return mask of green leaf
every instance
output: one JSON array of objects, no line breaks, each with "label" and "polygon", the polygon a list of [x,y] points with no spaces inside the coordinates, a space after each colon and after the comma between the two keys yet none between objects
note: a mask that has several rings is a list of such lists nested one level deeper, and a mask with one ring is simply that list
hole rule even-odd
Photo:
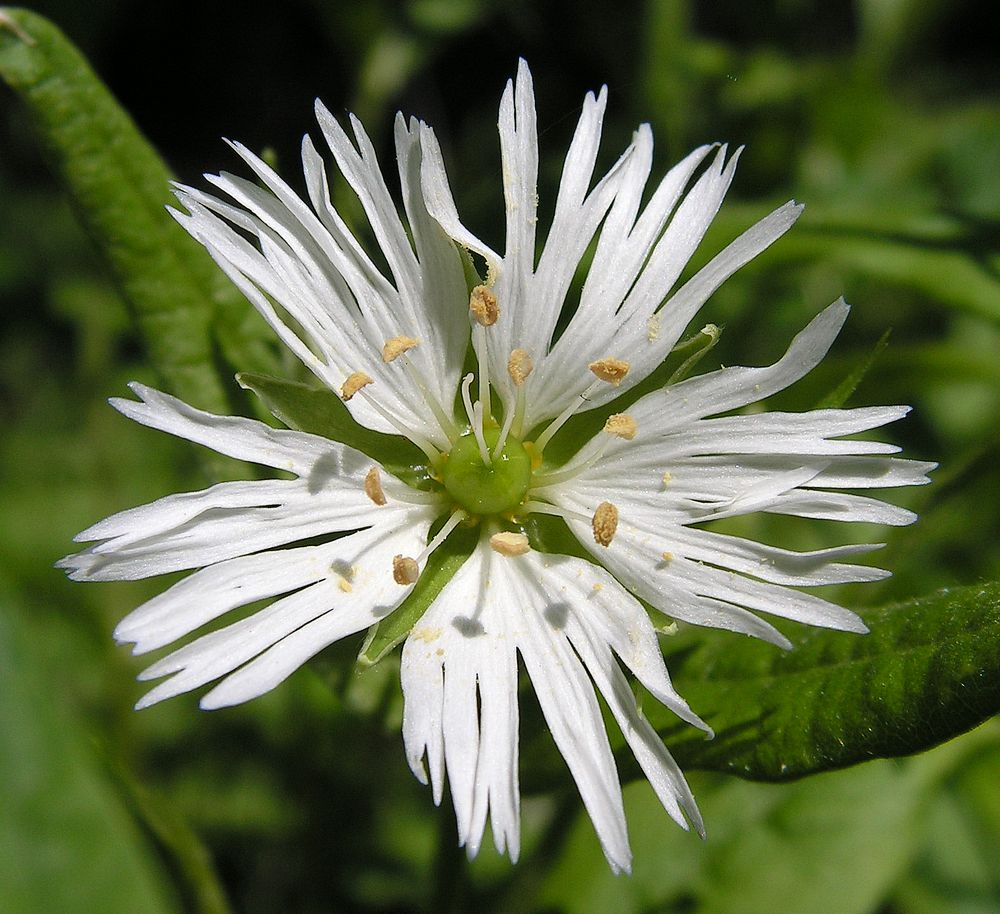
[{"label": "green leaf", "polygon": [[427,479],[426,470],[427,457],[411,442],[405,438],[372,430],[358,423],[353,417],[340,397],[332,391],[255,373],[240,373],[236,379],[242,387],[252,391],[259,397],[274,416],[291,428],[325,437],[348,445],[370,456],[384,468],[409,484],[421,487]]},{"label": "green leaf", "polygon": [[64,184],[82,224],[108,262],[117,283],[135,315],[151,359],[172,392],[195,405],[218,412],[233,411],[216,349],[235,367],[272,369],[276,363],[266,326],[199,245],[165,211],[172,199],[168,168],[71,42],[47,20],[31,11],[7,9],[0,21],[0,74],[26,106],[53,169]]},{"label": "green leaf", "polygon": [[885,331],[867,357],[857,364],[839,384],[816,404],[815,409],[842,408],[886,347],[891,333],[891,329]]},{"label": "green leaf", "polygon": [[[786,653],[770,644],[725,632],[690,628],[663,641],[667,665],[677,689],[715,731],[715,739],[707,740],[652,699],[643,702],[643,710],[683,768],[726,772],[752,780],[785,781],[882,757],[890,758],[917,753],[966,732],[1000,710],[1000,587],[1000,583],[978,587],[956,588],[862,613],[871,630],[868,635],[785,627],[798,645]],[[525,740],[523,784],[527,790],[546,789],[561,781],[565,770],[548,741],[540,735]],[[624,777],[639,777],[638,767],[615,727],[610,732]]]},{"label": "green leaf", "polygon": [[464,527],[460,525],[427,559],[419,578],[407,598],[388,616],[371,629],[359,656],[359,662],[364,665],[374,665],[405,638],[443,588],[454,575],[476,547],[480,534],[479,528]]},{"label": "green leaf", "polygon": [[919,752],[967,731],[1000,710],[1000,583],[948,590],[863,613],[871,634],[861,636],[818,629],[803,631],[794,650],[785,653],[767,644],[722,633],[688,633],[667,644],[668,666],[680,691],[716,730],[715,740],[705,741],[676,727],[667,714],[647,707],[648,716],[661,733],[680,736],[672,746],[683,766],[725,771],[760,780],[786,780],[879,757],[895,757]]},{"label": "green leaf", "polygon": [[0,780],[3,784],[3,810],[0,816],[0,911],[45,911],[86,914],[97,911],[128,911],[137,914],[166,914],[179,908],[151,847],[134,822],[93,752],[92,739],[61,705],[45,667],[46,658],[35,642],[27,614],[13,608],[5,592],[0,614],[0,726]]}]

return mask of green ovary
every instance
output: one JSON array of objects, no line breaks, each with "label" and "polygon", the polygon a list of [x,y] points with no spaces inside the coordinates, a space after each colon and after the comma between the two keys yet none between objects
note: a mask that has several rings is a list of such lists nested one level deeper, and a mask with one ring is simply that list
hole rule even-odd
[{"label": "green ovary", "polygon": [[[470,433],[459,438],[452,449],[443,468],[442,481],[447,491],[462,508],[475,515],[501,514],[513,510],[523,501],[531,479],[531,459],[521,442],[509,435],[501,452],[493,459],[491,467],[484,465],[475,437]],[[499,436],[497,429],[485,429],[484,437],[491,454]]]}]

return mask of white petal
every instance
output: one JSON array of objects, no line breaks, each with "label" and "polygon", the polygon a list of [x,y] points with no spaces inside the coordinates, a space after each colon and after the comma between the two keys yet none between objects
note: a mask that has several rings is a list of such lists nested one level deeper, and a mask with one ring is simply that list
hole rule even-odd
[{"label": "white petal", "polygon": [[[517,681],[515,642],[506,629],[508,606],[496,604],[483,584],[489,558],[481,548],[461,567],[411,633],[403,648],[401,675],[404,698],[404,742],[410,766],[422,781],[425,752],[430,766],[436,802],[439,798],[445,762],[456,813],[460,841],[473,857],[478,851],[488,812],[492,823],[495,843],[516,858],[519,848],[519,806],[517,764]],[[477,712],[477,683],[480,701]]]},{"label": "white petal", "polygon": [[[209,647],[224,651],[228,658],[231,649],[237,652],[241,662],[248,654],[255,657],[230,675],[200,700],[202,708],[213,709],[245,702],[272,689],[322,649],[337,640],[368,628],[393,611],[410,591],[393,581],[392,556],[399,554],[417,554],[425,543],[430,519],[428,515],[422,522],[405,524],[394,530],[377,529],[344,540],[343,560],[351,564],[350,591],[341,587],[339,571],[332,571],[336,579],[313,587],[319,591],[299,601],[291,598],[282,606],[276,604],[264,611],[259,628],[250,620],[230,627],[234,642],[227,645],[228,637],[222,637]],[[210,649],[204,655],[197,651],[198,662],[204,662],[212,655]],[[324,612],[322,599],[332,597],[333,605]],[[229,659],[219,662],[224,666],[230,666]]]}]

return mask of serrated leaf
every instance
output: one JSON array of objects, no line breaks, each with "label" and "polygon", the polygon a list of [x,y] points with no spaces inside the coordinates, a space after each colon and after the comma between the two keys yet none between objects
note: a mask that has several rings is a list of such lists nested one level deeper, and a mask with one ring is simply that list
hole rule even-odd
[{"label": "serrated leaf", "polygon": [[[1000,583],[983,586],[949,589],[863,614],[872,632],[862,636],[814,629],[803,632],[793,650],[786,653],[762,643],[714,633],[688,633],[675,645],[667,644],[668,664],[679,690],[716,730],[716,740],[706,741],[683,734],[673,746],[683,765],[720,770],[760,780],[786,780],[879,757],[894,757],[919,752],[965,732],[1000,710]],[[649,709],[649,717],[662,733],[678,732],[666,716]]]},{"label": "serrated leaf", "polygon": [[407,598],[388,616],[371,629],[359,656],[359,662],[366,665],[375,664],[405,638],[443,588],[454,575],[476,547],[481,532],[477,529],[459,526],[427,559],[419,578]]},{"label": "serrated leaf", "polygon": [[[915,754],[966,732],[1000,710],[1000,584],[956,588],[861,613],[872,631],[868,635],[785,627],[797,645],[788,653],[759,641],[724,632],[690,629],[663,641],[668,668],[679,692],[716,732],[710,741],[649,698],[642,709],[683,768],[726,772],[752,780],[785,781],[874,759]],[[562,767],[548,743],[535,739],[524,747],[526,789],[550,786],[562,777]],[[614,727],[611,734],[625,778],[638,776],[638,769]]]},{"label": "serrated leaf", "polygon": [[0,75],[25,103],[50,163],[67,190],[83,226],[106,259],[119,286],[136,317],[151,359],[173,393],[197,406],[222,413],[233,410],[218,363],[218,348],[234,367],[270,368],[276,364],[264,323],[210,259],[205,250],[177,225],[164,208],[173,201],[169,184],[172,177],[165,164],[71,42],[45,18],[26,10],[6,10],[0,28]]},{"label": "serrated leaf", "polygon": [[372,430],[358,423],[353,417],[340,397],[330,390],[254,373],[240,373],[237,377],[238,383],[258,396],[274,416],[291,428],[325,437],[348,445],[370,456],[385,469],[410,484],[418,486],[426,479],[425,466],[427,459],[423,452],[406,438]]}]

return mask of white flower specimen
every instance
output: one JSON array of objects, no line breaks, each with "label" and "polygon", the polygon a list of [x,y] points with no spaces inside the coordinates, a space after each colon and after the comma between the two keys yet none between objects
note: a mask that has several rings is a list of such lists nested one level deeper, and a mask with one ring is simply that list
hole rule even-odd
[{"label": "white flower specimen", "polygon": [[[267,607],[196,637],[147,668],[142,679],[165,678],[138,703],[140,707],[215,682],[200,704],[211,709],[246,701],[271,689],[332,642],[378,625],[418,593],[434,553],[448,537],[474,529],[479,542],[451,577],[436,570],[434,597],[407,637],[402,653],[403,735],[409,764],[439,802],[447,772],[462,843],[475,855],[489,817],[496,847],[516,859],[519,851],[518,680],[522,665],[614,870],[627,870],[631,862],[620,784],[597,693],[604,701],[665,808],[683,827],[703,825],[682,774],[637,705],[625,671],[684,720],[711,733],[671,686],[652,622],[640,599],[676,620],[727,629],[791,646],[758,612],[830,628],[864,632],[853,613],[794,588],[882,578],[887,572],[848,563],[868,545],[798,553],[702,528],[709,521],[759,511],[830,520],[907,524],[911,513],[847,490],[921,484],[930,465],[889,457],[897,447],[849,437],[900,418],[905,407],[737,413],[798,380],[824,358],[848,313],[842,301],[820,313],[772,367],[723,369],[662,386],[647,382],[676,349],[689,322],[720,283],[786,232],[801,210],[790,202],[754,225],[682,285],[677,282],[732,182],[738,154],[707,146],[697,149],[648,189],[653,141],[646,125],[606,175],[593,176],[607,94],[588,95],[564,165],[551,224],[540,249],[536,237],[538,151],[532,80],[524,62],[501,98],[499,123],[507,233],[503,255],[486,246],[459,221],[436,136],[425,123],[396,118],[395,140],[403,216],[394,204],[368,136],[352,117],[353,138],[321,104],[316,115],[337,167],[359,199],[381,252],[370,258],[333,207],[323,158],[307,137],[301,148],[308,203],[250,150],[233,146],[256,177],[210,176],[219,196],[180,186],[178,221],[200,242],[326,389],[336,393],[361,427],[396,436],[419,457],[416,473],[395,475],[359,441],[343,441],[246,419],[211,415],[137,384],[138,401],[112,400],[118,411],[141,423],[295,477],[225,483],[120,513],[79,534],[94,546],[61,562],[74,579],[108,581],[198,569],[122,620],[115,636],[142,654],[172,644],[242,606],[269,599]],[[530,522],[546,514],[572,532],[573,556],[545,549]],[[585,255],[590,261],[580,293],[570,291]],[[473,256],[485,265],[485,278],[475,279]]]}]

